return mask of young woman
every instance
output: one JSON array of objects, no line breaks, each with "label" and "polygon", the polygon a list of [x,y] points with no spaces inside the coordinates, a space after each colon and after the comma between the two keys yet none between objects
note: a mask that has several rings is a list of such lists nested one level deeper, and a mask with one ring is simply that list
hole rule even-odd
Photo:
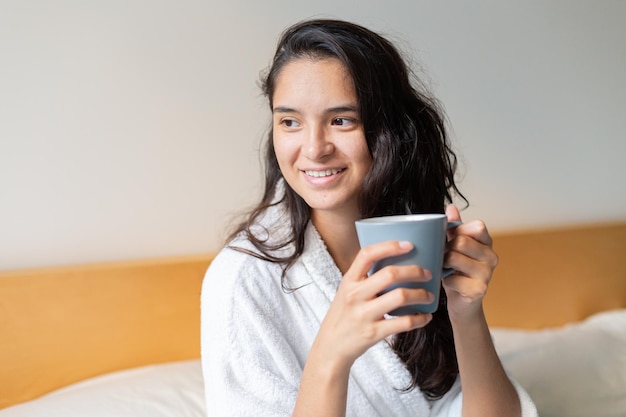
[{"label": "young woman", "polygon": [[208,416],[496,416],[536,416],[535,408],[525,392],[509,380],[494,350],[481,304],[497,261],[487,229],[481,221],[463,223],[451,234],[444,265],[458,271],[444,280],[440,305],[436,313],[392,317],[385,314],[402,305],[431,302],[432,294],[416,289],[398,289],[376,296],[391,283],[429,280],[431,272],[415,266],[389,266],[367,277],[373,262],[410,251],[410,243],[390,241],[360,249],[354,223],[362,217],[445,211],[450,220],[461,220],[457,208],[450,204],[453,194],[461,195],[453,179],[457,161],[447,139],[444,118],[434,100],[412,86],[412,75],[395,47],[384,38],[361,26],[337,20],[314,20],[298,23],[284,32],[263,85],[274,118],[266,149],[264,195],[211,265],[204,280],[202,295],[202,356]]}]

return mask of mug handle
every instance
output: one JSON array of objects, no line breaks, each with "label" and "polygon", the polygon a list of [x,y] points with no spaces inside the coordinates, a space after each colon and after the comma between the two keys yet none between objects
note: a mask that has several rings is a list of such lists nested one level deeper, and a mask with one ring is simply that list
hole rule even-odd
[{"label": "mug handle", "polygon": [[[447,223],[447,229],[453,229],[461,225],[463,223],[460,221],[452,221]],[[450,275],[456,271],[452,268],[443,268],[442,271],[442,278],[444,278]]]}]

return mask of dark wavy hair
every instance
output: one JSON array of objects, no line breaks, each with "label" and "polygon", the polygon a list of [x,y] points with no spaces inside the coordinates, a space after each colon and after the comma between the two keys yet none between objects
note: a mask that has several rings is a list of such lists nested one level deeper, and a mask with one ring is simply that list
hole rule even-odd
[{"label": "dark wavy hair", "polygon": [[[404,60],[394,45],[383,37],[359,25],[339,20],[316,19],[299,22],[284,31],[280,39],[271,65],[261,81],[262,88],[271,108],[278,75],[286,64],[296,59],[338,59],[347,69],[353,80],[366,140],[372,159],[372,167],[364,180],[360,201],[360,209],[363,217],[412,213],[443,213],[447,202],[452,202],[452,193],[457,195],[467,202],[457,187],[454,179],[457,161],[446,134],[444,113],[435,99],[427,94]],[[262,259],[283,264],[283,275],[304,251],[304,233],[310,218],[310,206],[285,183],[284,197],[279,201],[274,200],[278,185],[282,177],[273,146],[273,132],[270,127],[265,149],[265,188],[261,201],[235,229],[230,238],[243,233],[254,245],[259,252],[243,251]],[[447,311],[445,291],[441,290],[440,307],[426,327],[397,335],[391,346],[404,362],[413,378],[406,390],[418,388],[431,398],[439,398],[449,390],[458,375],[458,370],[452,330]],[[292,229],[290,235],[281,242],[268,243],[267,235],[256,236],[252,227],[258,218],[273,204],[285,204],[290,217]],[[289,256],[276,256],[276,250],[293,246]]]}]

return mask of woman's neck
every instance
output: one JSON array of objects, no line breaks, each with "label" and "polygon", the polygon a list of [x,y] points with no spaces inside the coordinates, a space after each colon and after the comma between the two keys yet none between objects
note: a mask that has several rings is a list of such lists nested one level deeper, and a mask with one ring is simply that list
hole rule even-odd
[{"label": "woman's neck", "polygon": [[322,238],[329,252],[342,274],[345,274],[351,265],[360,248],[354,222],[361,217],[357,215],[342,215],[325,211],[313,211],[311,218],[313,224]]}]

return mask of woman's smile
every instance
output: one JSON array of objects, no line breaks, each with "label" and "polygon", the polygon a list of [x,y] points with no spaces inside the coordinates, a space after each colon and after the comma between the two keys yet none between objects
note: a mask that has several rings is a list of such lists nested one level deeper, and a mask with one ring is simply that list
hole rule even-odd
[{"label": "woman's smile", "polygon": [[335,175],[343,171],[343,169],[327,169],[325,170],[304,170],[305,174],[311,177],[327,177],[333,175]]}]

